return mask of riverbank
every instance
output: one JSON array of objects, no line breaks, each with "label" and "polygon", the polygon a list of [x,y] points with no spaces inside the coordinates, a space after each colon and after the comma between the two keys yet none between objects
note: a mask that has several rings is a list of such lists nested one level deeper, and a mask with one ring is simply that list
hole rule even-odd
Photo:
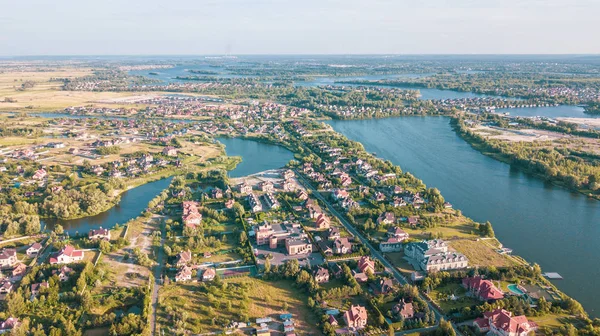
[{"label": "riverbank", "polygon": [[[563,292],[581,302],[592,316],[598,316],[600,306],[589,293],[598,294],[598,289],[594,281],[600,274],[595,267],[594,261],[600,253],[600,247],[595,246],[595,237],[600,234],[600,227],[591,224],[599,220],[600,202],[587,198],[578,193],[573,193],[529,175],[491,157],[483,155],[461,138],[449,127],[450,118],[411,117],[380,120],[338,121],[328,122],[337,132],[364,145],[365,150],[400,166],[404,172],[410,172],[429,185],[438,188],[455,209],[459,209],[468,217],[478,222],[490,221],[493,225],[496,236],[504,246],[513,249],[515,254],[530,262],[539,263],[543,270],[559,272],[566,277],[558,282],[552,282]],[[560,242],[560,248],[551,248],[548,242]]]},{"label": "riverbank", "polygon": [[579,187],[574,185],[576,183],[571,176],[565,176],[550,169],[553,168],[544,166],[540,160],[535,160],[531,157],[526,158],[520,157],[515,153],[510,151],[503,146],[492,144],[486,137],[473,132],[465,126],[457,116],[451,118],[451,125],[454,131],[464,140],[481,153],[519,169],[538,178],[571,191],[580,193],[596,200],[600,200],[600,194],[588,188]]}]

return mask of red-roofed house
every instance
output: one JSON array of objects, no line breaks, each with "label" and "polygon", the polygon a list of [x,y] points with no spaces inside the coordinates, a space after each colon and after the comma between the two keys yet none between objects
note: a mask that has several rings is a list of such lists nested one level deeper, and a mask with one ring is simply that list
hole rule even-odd
[{"label": "red-roofed house", "polygon": [[199,213],[198,204],[197,202],[190,201],[186,201],[182,203],[183,211],[182,219],[185,226],[189,227],[194,228],[199,225],[202,219],[202,214]]},{"label": "red-roofed house", "polygon": [[84,252],[80,250],[75,250],[73,246],[66,245],[62,250],[50,257],[50,264],[63,264],[70,263],[83,260]]},{"label": "red-roofed house", "polygon": [[349,328],[354,329],[360,329],[364,328],[367,324],[367,312],[365,308],[359,305],[352,305],[349,310],[344,313],[344,319]]},{"label": "red-roofed house", "polygon": [[369,258],[371,257],[366,256],[362,256],[358,262],[358,268],[361,273],[367,273],[368,270],[372,274],[376,273],[375,272],[375,266],[374,261]]},{"label": "red-roofed house", "polygon": [[483,318],[479,318],[474,321],[474,326],[482,332],[486,332],[489,331],[492,335],[505,336],[525,336],[537,330],[537,324],[529,320],[524,316],[513,316],[511,312],[503,309],[498,309],[491,312],[485,312]]},{"label": "red-roofed house", "polygon": [[462,285],[481,300],[487,301],[494,300],[498,300],[504,298],[504,293],[494,285],[492,281],[483,279],[481,276],[477,276],[473,277],[467,277],[462,280]]},{"label": "red-roofed house", "polygon": [[17,327],[20,325],[18,318],[11,317],[0,323],[0,333],[4,333]]},{"label": "red-roofed house", "polygon": [[31,177],[36,180],[40,180],[46,177],[47,173],[44,169],[40,169],[36,171],[35,172],[33,176]]},{"label": "red-roofed house", "polygon": [[42,245],[39,243],[37,242],[33,244],[26,250],[26,254],[31,257],[38,254],[41,249],[42,249]]},{"label": "red-roofed house", "polygon": [[319,214],[318,214],[316,219],[315,220],[315,225],[317,229],[328,229],[330,226],[330,220],[328,216],[322,213],[321,213]]}]

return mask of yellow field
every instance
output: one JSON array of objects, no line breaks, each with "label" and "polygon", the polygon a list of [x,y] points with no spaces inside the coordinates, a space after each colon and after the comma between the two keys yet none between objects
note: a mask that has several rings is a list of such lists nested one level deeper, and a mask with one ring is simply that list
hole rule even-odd
[{"label": "yellow field", "polygon": [[449,241],[450,246],[459,252],[463,253],[469,260],[469,266],[490,266],[501,267],[514,266],[515,264],[509,257],[500,254],[489,244],[483,240],[478,241],[465,239],[458,240]]}]

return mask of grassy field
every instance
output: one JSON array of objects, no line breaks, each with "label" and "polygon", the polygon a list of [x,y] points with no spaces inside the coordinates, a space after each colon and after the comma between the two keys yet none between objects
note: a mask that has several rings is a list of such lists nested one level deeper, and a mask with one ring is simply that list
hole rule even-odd
[{"label": "grassy field", "polygon": [[[466,296],[467,291],[459,284],[450,284],[443,286],[439,287],[429,293],[429,296],[441,307],[444,312],[447,312],[453,309],[460,309],[464,307],[472,307],[470,306],[481,304],[482,302],[476,299]],[[455,295],[455,300],[451,300],[448,296]]]},{"label": "grassy field", "polygon": [[[55,77],[66,78],[74,78],[81,77],[92,74],[91,69],[77,68],[65,69],[41,72],[35,71],[20,72],[22,71],[0,73],[0,111],[52,111],[75,105],[84,105],[95,101],[113,98],[135,95],[134,93],[96,92],[72,91],[61,91],[62,82],[50,82],[50,79]],[[16,90],[26,81],[31,81],[35,82],[34,87],[20,91]],[[12,103],[3,102],[5,98],[10,98],[17,101]]]},{"label": "grassy field", "polygon": [[450,246],[459,252],[463,253],[469,260],[470,266],[490,266],[501,267],[514,266],[515,264],[511,259],[504,255],[500,254],[489,244],[483,240],[478,241],[465,239],[461,239],[459,240],[453,240],[449,242]]},{"label": "grassy field", "polygon": [[[202,289],[200,284],[189,283],[183,284],[172,284],[161,288],[159,296],[158,321],[159,327],[167,332],[168,328],[173,325],[172,315],[179,311],[185,311],[187,316],[186,321],[186,328],[195,333],[222,330],[222,326],[211,322],[213,318],[219,321],[240,321],[242,317],[238,314],[242,310],[241,305],[246,305],[247,316],[252,323],[257,318],[269,316],[276,318],[285,312],[282,308],[285,301],[289,307],[288,312],[292,314],[297,324],[296,328],[302,334],[319,334],[316,328],[316,321],[306,305],[306,296],[296,290],[289,281],[280,281],[268,282],[257,279],[244,277],[226,280],[227,290],[211,290],[212,295]],[[243,303],[243,293],[247,293],[247,303]],[[228,301],[232,303],[232,312],[227,307]]]}]

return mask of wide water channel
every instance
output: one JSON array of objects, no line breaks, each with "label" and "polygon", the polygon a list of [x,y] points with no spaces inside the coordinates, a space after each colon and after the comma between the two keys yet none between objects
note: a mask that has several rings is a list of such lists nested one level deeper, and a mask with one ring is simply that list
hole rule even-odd
[{"label": "wide water channel", "polygon": [[597,282],[600,277],[598,262],[600,255],[600,245],[596,242],[600,234],[600,202],[542,181],[514,169],[508,165],[481,154],[453,132],[446,117],[401,117],[385,119],[350,121],[329,121],[334,129],[351,139],[362,143],[367,151],[375,152],[377,156],[389,160],[421,179],[430,187],[437,187],[446,199],[468,216],[479,222],[492,221],[497,238],[507,247],[513,248],[515,253],[530,261],[539,263],[545,272],[558,272],[565,278],[554,283],[562,290],[582,303],[585,309],[594,316],[600,316],[600,287]]}]

